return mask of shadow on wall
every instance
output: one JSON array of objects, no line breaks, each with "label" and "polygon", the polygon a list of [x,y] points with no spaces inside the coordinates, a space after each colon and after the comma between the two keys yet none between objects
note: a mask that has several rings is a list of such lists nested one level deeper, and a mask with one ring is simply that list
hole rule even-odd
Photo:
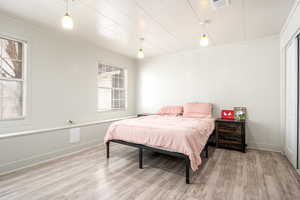
[{"label": "shadow on wall", "polygon": [[[281,152],[282,150],[280,146],[276,145],[276,141],[273,141],[274,138],[270,138],[270,134],[267,133],[272,132],[269,127],[261,123],[247,119],[246,124],[246,143],[250,149],[251,148],[264,150],[271,151],[276,151]],[[258,138],[257,133],[262,133]],[[278,136],[274,136],[272,137],[276,137]],[[263,141],[263,143],[261,142],[259,141]],[[256,137],[255,135],[256,133]]]},{"label": "shadow on wall", "polygon": [[220,117],[220,106],[216,105],[218,104],[213,104],[213,116],[215,119]]}]

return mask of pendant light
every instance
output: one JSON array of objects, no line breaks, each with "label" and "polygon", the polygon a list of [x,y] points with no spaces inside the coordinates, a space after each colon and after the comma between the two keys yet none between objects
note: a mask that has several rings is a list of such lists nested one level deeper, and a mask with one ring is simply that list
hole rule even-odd
[{"label": "pendant light", "polygon": [[202,47],[207,47],[209,45],[210,41],[210,40],[207,33],[208,32],[206,26],[208,24],[212,21],[208,19],[202,20],[201,21],[201,16],[200,18],[198,11],[194,9],[193,5],[190,0],[187,0],[188,3],[195,16],[199,22],[199,23],[202,27],[202,30],[200,31],[204,32],[201,36],[199,42]]},{"label": "pendant light", "polygon": [[144,56],[144,52],[142,48],[142,44],[144,40],[144,38],[140,38],[141,43],[141,47],[138,52],[137,55],[137,56],[139,59],[143,59],[145,55]]},{"label": "pendant light", "polygon": [[207,47],[209,44],[209,39],[207,35],[206,34],[202,34],[200,40],[200,45],[203,47]]},{"label": "pendant light", "polygon": [[62,19],[62,27],[65,29],[73,29],[74,23],[69,11],[69,6],[70,0],[66,0],[66,12]]},{"label": "pendant light", "polygon": [[[209,45],[210,41],[208,35],[205,33],[201,35],[200,40],[200,42],[199,40],[201,46],[203,47],[207,47]],[[201,21],[200,24],[201,25],[203,26],[203,30],[206,30],[206,24],[210,23],[210,20],[203,20],[205,21]]]},{"label": "pendant light", "polygon": [[143,59],[144,57],[144,53],[143,49],[139,49],[138,54],[137,55],[139,59]]}]

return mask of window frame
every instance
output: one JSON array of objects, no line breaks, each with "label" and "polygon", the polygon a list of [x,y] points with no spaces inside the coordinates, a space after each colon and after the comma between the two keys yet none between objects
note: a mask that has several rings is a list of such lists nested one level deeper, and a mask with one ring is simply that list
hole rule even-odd
[{"label": "window frame", "polygon": [[[97,112],[101,113],[106,112],[122,111],[126,111],[128,107],[128,89],[127,85],[128,81],[128,72],[127,68],[121,67],[107,63],[103,62],[98,62],[97,65],[97,102],[96,108]],[[98,86],[99,78],[98,80],[99,72],[99,67],[100,65],[104,65],[116,68],[121,69],[124,71],[124,88],[118,88],[110,87]],[[99,88],[105,89],[109,89],[113,91],[114,90],[120,90],[124,91],[125,95],[124,102],[125,100],[124,108],[117,108],[103,109],[99,109],[98,99],[99,97]],[[113,94],[111,100],[112,102],[113,100]]]},{"label": "window frame", "polygon": [[21,82],[22,84],[22,109],[21,113],[23,113],[18,117],[14,117],[10,118],[2,119],[2,117],[0,118],[0,122],[10,121],[21,120],[25,119],[27,116],[27,63],[28,47],[28,43],[26,40],[18,39],[17,38],[4,35],[0,34],[0,39],[11,40],[13,41],[22,43],[22,66],[21,64],[22,70],[22,78],[20,79],[12,78],[0,77],[0,81],[12,81]]}]

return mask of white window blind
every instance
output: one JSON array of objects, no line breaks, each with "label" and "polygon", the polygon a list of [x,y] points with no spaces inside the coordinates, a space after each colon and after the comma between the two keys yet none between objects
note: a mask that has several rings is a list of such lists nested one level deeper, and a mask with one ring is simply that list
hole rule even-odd
[{"label": "white window blind", "polygon": [[24,61],[25,49],[26,44],[22,42],[6,38],[0,37],[0,120],[16,119],[24,116],[25,111],[24,104],[24,91],[25,79],[24,75],[25,67]]},{"label": "white window blind", "polygon": [[112,66],[103,64],[99,64],[98,67],[98,111],[104,111],[115,110],[126,109],[127,105],[127,94],[126,90],[127,76],[127,71],[122,68]]}]

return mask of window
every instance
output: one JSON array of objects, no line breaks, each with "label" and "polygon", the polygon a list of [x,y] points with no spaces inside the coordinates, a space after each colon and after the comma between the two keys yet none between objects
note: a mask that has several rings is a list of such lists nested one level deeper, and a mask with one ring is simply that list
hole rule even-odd
[{"label": "window", "polygon": [[127,84],[127,71],[121,68],[111,66],[103,64],[99,64],[98,67],[98,111],[104,111],[115,110],[126,109],[127,105],[126,82]]},{"label": "window", "polygon": [[5,38],[0,37],[0,120],[3,120],[19,118],[24,116],[24,84],[25,86],[24,67],[25,43]]}]

